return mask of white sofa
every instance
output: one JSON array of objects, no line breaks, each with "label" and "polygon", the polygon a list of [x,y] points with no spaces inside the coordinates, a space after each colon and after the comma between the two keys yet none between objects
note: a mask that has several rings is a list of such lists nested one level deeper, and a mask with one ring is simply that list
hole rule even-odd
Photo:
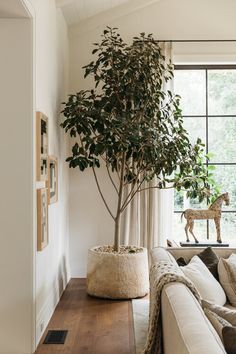
[{"label": "white sofa", "polygon": [[[171,283],[165,286],[162,292],[161,305],[164,354],[221,354],[226,352],[220,338],[205,315],[201,307],[189,289],[184,284],[177,283]],[[173,262],[180,257],[189,260],[204,249],[199,247],[187,248],[164,248],[158,247],[151,250],[151,263],[166,260]],[[236,248],[214,248],[215,253],[220,257],[227,258],[233,253],[236,253]]]}]

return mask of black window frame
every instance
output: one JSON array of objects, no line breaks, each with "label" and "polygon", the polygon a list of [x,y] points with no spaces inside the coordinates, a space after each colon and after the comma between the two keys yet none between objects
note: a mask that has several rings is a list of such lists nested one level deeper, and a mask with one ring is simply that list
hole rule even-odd
[{"label": "black window frame", "polygon": [[[236,119],[236,115],[226,115],[222,114],[218,115],[209,115],[208,112],[208,72],[211,70],[236,70],[236,65],[229,64],[221,65],[210,65],[212,64],[200,65],[187,64],[185,65],[174,65],[174,71],[179,70],[204,70],[205,72],[206,98],[205,96],[206,102],[206,115],[183,115],[183,118],[205,118],[206,122],[205,124],[206,134],[205,139],[206,137],[206,154],[210,153],[209,152],[209,118],[220,117],[231,117]],[[218,166],[236,166],[236,161],[231,163],[230,161],[225,163],[221,162],[209,162],[207,159],[205,163],[208,167],[209,165]],[[236,213],[236,209],[230,209],[228,210],[222,210],[221,213]],[[207,220],[206,233],[207,231],[207,239],[209,239],[209,220]],[[177,210],[173,209],[175,214],[179,214],[183,212],[183,210]]]}]

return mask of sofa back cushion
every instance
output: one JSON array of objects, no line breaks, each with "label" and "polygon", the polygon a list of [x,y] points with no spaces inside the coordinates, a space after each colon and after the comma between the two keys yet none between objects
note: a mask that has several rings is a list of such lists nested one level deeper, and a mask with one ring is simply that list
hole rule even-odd
[{"label": "sofa back cushion", "polygon": [[207,247],[207,248],[202,251],[203,252],[198,253],[198,256],[203,262],[207,267],[214,277],[218,280],[219,280],[218,271],[218,267],[219,257],[211,247]]},{"label": "sofa back cushion", "polygon": [[236,255],[232,254],[228,259],[225,259],[221,258],[218,265],[218,272],[219,274],[220,282],[225,290],[227,296],[231,304],[236,307]]},{"label": "sofa back cushion", "polygon": [[[180,247],[176,248],[172,247],[168,247],[170,248],[167,248],[168,252],[172,254],[176,260],[177,259],[182,256],[187,262],[191,260],[192,257],[205,250],[205,247]],[[212,247],[213,251],[216,253],[219,258],[228,258],[232,253],[236,253],[236,248],[228,247]]]},{"label": "sofa back cushion", "polygon": [[218,281],[214,277],[205,265],[198,256],[194,256],[191,260],[188,265],[184,267],[180,267],[184,273],[193,283],[199,292],[202,299],[212,302],[219,305],[224,305],[226,302],[226,296],[223,289]]},{"label": "sofa back cushion", "polygon": [[236,326],[236,308],[234,309],[230,309],[224,306],[221,306],[202,300],[202,307],[204,310],[207,309],[215,313],[222,318],[229,322],[231,325]]}]

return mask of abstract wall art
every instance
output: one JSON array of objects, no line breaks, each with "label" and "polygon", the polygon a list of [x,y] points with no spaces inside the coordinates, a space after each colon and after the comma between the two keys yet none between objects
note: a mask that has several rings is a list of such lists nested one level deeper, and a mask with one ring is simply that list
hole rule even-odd
[{"label": "abstract wall art", "polygon": [[58,161],[57,157],[53,156],[50,155],[48,159],[48,178],[47,182],[48,196],[48,203],[51,204],[57,202],[58,198]]},{"label": "abstract wall art", "polygon": [[48,118],[41,112],[36,112],[36,139],[37,169],[36,173],[37,181],[46,181],[48,178]]},{"label": "abstract wall art", "polygon": [[47,188],[42,188],[37,190],[37,250],[40,251],[47,246],[48,242],[48,193]]}]

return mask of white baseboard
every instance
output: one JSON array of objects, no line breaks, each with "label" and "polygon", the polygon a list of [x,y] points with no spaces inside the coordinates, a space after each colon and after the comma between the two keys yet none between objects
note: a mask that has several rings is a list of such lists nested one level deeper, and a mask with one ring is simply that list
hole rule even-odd
[{"label": "white baseboard", "polygon": [[37,347],[42,336],[49,322],[58,303],[64,291],[67,284],[65,284],[61,290],[62,291],[60,291],[58,286],[54,283],[50,292],[47,298],[36,317],[36,347]]}]

